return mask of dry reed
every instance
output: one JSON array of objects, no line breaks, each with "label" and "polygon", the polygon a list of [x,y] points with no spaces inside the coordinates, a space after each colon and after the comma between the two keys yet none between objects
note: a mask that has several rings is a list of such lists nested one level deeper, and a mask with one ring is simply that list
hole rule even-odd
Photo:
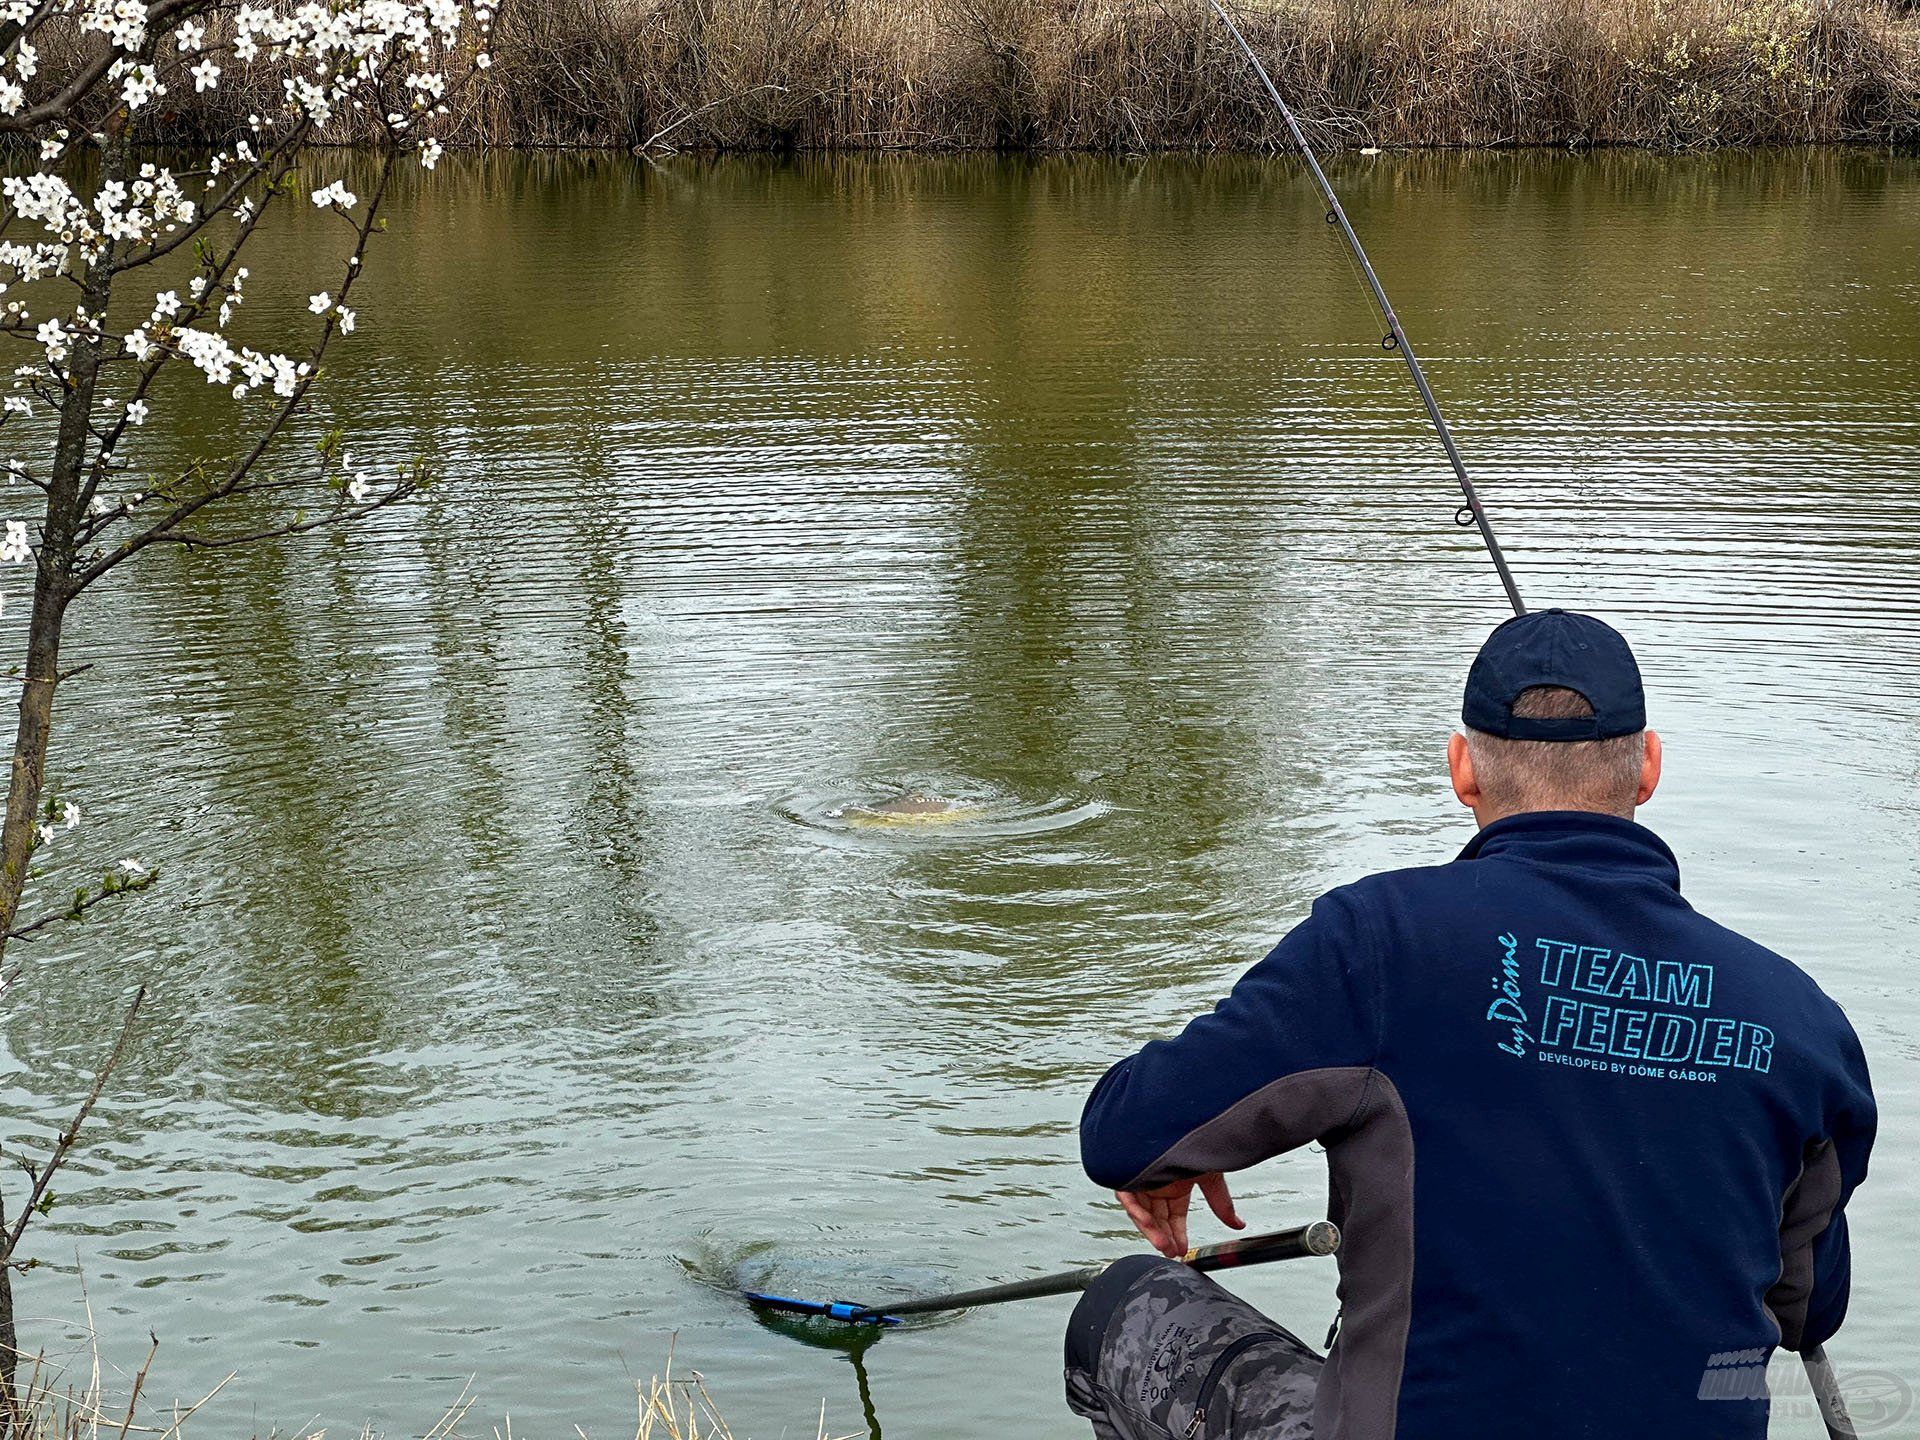
[{"label": "dry reed", "polygon": [[[494,67],[464,99],[459,132],[474,144],[782,151],[801,149],[976,149],[1138,151],[1272,148],[1285,142],[1272,113],[1203,0],[502,0]],[[1244,9],[1246,29],[1325,143],[1432,146],[1779,143],[1920,140],[1920,17],[1885,0],[1379,0],[1284,0]]]},{"label": "dry reed", "polygon": [[[49,1365],[45,1357],[23,1356],[19,1407],[6,1430],[17,1440],[186,1440],[189,1424],[236,1378],[230,1374],[196,1402],[161,1406],[152,1403],[148,1382],[157,1340],[136,1372],[124,1382],[124,1394],[109,1382],[96,1345],[87,1345],[82,1362],[70,1368]],[[670,1349],[664,1374],[634,1382],[637,1404],[635,1440],[735,1440],[699,1371],[686,1371],[676,1378]],[[425,1434],[422,1440],[459,1440],[478,1402],[470,1384]],[[304,1425],[295,1431],[273,1431],[268,1440],[324,1440],[327,1431]],[[815,1440],[854,1440],[853,1436],[828,1436],[824,1403],[819,1412]],[[494,1440],[514,1440],[511,1419],[488,1427]],[[370,1424],[359,1432],[359,1440],[376,1440],[378,1433]],[[217,1430],[233,1433],[233,1426],[208,1421]]]},{"label": "dry reed", "polygon": [[[469,146],[785,152],[820,149],[1192,151],[1282,148],[1286,135],[1205,0],[499,0],[491,68],[458,94],[451,136]],[[1322,143],[1400,146],[1635,145],[1688,148],[1734,143],[1920,142],[1920,0],[1316,0],[1238,0],[1243,26]],[[234,134],[247,113],[276,104],[280,77],[261,71],[200,99],[178,86],[160,108],[154,140],[189,141]],[[357,139],[350,114],[326,138]],[[49,55],[41,71],[63,74],[62,56]],[[98,41],[75,31],[66,46]]]}]

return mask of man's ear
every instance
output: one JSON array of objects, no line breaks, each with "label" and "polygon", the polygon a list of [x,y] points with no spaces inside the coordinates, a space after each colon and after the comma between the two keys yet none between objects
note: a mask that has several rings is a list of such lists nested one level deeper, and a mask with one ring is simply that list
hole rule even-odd
[{"label": "man's ear", "polygon": [[1663,747],[1661,739],[1657,732],[1650,729],[1645,732],[1645,752],[1635,806],[1645,805],[1655,793],[1662,775]]},{"label": "man's ear", "polygon": [[[1476,812],[1483,799],[1475,773],[1469,748],[1465,736],[1456,732],[1450,738],[1447,755],[1452,787],[1460,804]],[[1655,771],[1657,779],[1657,761]]]}]

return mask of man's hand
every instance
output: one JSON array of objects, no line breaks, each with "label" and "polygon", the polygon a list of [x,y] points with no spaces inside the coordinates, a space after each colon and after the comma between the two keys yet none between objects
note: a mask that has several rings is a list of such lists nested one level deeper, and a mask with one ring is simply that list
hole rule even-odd
[{"label": "man's hand", "polygon": [[1224,1174],[1214,1171],[1191,1180],[1176,1181],[1153,1190],[1116,1192],[1125,1210],[1144,1238],[1165,1257],[1179,1259],[1187,1253],[1189,1246],[1187,1219],[1192,1189],[1197,1185],[1215,1216],[1232,1229],[1245,1229],[1245,1222],[1237,1213]]}]

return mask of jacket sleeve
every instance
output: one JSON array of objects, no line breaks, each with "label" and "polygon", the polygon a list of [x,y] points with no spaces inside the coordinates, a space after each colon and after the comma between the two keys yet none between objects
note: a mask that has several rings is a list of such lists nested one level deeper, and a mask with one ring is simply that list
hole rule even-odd
[{"label": "jacket sleeve", "polygon": [[1194,1020],[1175,1038],[1153,1042],[1106,1073],[1089,1098],[1081,1119],[1082,1160],[1090,1179],[1107,1189],[1141,1189],[1211,1171],[1241,1169],[1337,1130],[1355,1115],[1363,1101],[1378,1043],[1377,967],[1365,912],[1349,887],[1318,899],[1311,913],[1208,1014]]},{"label": "jacket sleeve", "polygon": [[[1830,1161],[1835,1191],[1832,1207],[1824,1217],[1824,1226],[1807,1238],[1807,1289],[1800,1335],[1794,1337],[1783,1322],[1783,1342],[1802,1353],[1825,1343],[1838,1331],[1846,1315],[1850,1294],[1851,1268],[1850,1245],[1845,1208],[1855,1189],[1864,1180],[1877,1125],[1877,1114],[1863,1053],[1849,1026],[1846,1073],[1831,1123]],[[1786,1249],[1786,1230],[1795,1218],[1790,1205],[1783,1228],[1783,1253]],[[1790,1264],[1783,1264],[1783,1281],[1790,1271]],[[1803,1174],[1803,1187],[1812,1178]]]}]

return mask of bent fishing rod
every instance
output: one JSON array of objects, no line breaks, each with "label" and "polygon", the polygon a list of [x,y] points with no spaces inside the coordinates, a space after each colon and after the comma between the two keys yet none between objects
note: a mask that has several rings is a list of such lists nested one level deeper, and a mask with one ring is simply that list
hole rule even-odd
[{"label": "bent fishing rod", "polygon": [[[1226,26],[1283,119],[1328,208],[1326,220],[1339,229],[1356,262],[1387,330],[1382,347],[1400,353],[1453,469],[1465,502],[1457,520],[1477,526],[1516,615],[1527,614],[1520,592],[1445,419],[1380,280],[1292,109],[1288,106],[1267,69],[1221,0],[1208,1]],[[1833,1368],[1822,1346],[1814,1346],[1801,1356],[1830,1440],[1858,1440]]]},{"label": "bent fishing rod", "polygon": [[[749,1291],[743,1297],[753,1306],[768,1311],[880,1326],[899,1325],[906,1317],[967,1309],[1086,1290],[1107,1268],[1097,1265],[1000,1285],[941,1295],[872,1304],[810,1300]],[[1181,1261],[1199,1274],[1337,1252],[1341,1233],[1332,1222],[1320,1221],[1304,1226],[1190,1249]]]},{"label": "bent fishing rod", "polygon": [[1210,0],[1211,6],[1225,24],[1285,122],[1298,151],[1307,166],[1327,206],[1326,222],[1338,227],[1361,272],[1376,307],[1387,328],[1381,342],[1384,349],[1397,352],[1403,360],[1455,474],[1465,503],[1456,518],[1463,525],[1476,525],[1516,615],[1524,615],[1527,611],[1514,577],[1446,421],[1419,362],[1367,254],[1291,108],[1287,104],[1264,65],[1221,0]]}]

